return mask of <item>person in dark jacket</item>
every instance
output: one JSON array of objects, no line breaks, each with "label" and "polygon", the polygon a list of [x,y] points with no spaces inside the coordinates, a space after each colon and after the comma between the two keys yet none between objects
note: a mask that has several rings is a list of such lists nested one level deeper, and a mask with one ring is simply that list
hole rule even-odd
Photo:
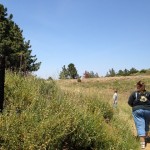
[{"label": "person in dark jacket", "polygon": [[132,108],[132,114],[135,124],[137,131],[137,133],[140,138],[141,148],[144,149],[145,149],[145,139],[148,135],[149,130],[150,118],[150,92],[145,90],[145,84],[143,82],[139,81],[136,85],[137,90],[131,93],[130,97],[129,95],[128,103]]}]

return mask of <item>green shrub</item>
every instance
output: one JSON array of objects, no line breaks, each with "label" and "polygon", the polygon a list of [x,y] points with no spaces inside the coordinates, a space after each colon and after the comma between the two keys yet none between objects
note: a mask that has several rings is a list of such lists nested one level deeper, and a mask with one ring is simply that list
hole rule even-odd
[{"label": "green shrub", "polygon": [[78,77],[77,82],[81,82],[81,79],[79,78]]},{"label": "green shrub", "polygon": [[[0,115],[0,149],[5,150],[13,149],[16,150],[34,150],[38,149],[55,150],[69,149],[76,150],[121,150],[138,149],[138,145],[139,146],[134,138],[130,129],[126,123],[119,118],[114,117],[114,113],[110,105],[106,101],[105,99],[97,97],[98,96],[91,97],[87,95],[86,96],[81,93],[65,92],[59,89],[55,82],[56,81],[47,81],[40,79],[38,79],[32,76],[26,77],[22,77],[18,75],[10,73],[6,73],[5,96],[5,105],[3,114]],[[109,122],[105,122],[108,117]]]}]

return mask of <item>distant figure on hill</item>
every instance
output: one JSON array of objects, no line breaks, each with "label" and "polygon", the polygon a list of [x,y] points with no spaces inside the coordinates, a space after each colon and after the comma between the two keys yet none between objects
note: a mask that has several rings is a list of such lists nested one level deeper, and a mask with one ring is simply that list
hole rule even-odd
[{"label": "distant figure on hill", "polygon": [[116,109],[118,102],[118,95],[117,90],[115,90],[113,96],[113,107],[115,107]]},{"label": "distant figure on hill", "polygon": [[137,130],[137,134],[140,138],[140,142],[142,150],[143,149],[145,149],[146,143],[146,139],[148,139],[149,126],[150,122],[150,92],[145,90],[145,84],[143,82],[139,81],[136,85],[136,91],[132,92],[130,96],[129,95],[128,103],[132,108],[132,114],[135,124]]}]

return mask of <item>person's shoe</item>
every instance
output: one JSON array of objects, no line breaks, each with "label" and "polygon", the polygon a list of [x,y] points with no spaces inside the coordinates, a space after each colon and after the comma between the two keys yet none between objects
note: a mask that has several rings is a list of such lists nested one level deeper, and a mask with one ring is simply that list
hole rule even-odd
[{"label": "person's shoe", "polygon": [[141,149],[145,149],[145,142],[141,142],[140,145],[141,143]]}]

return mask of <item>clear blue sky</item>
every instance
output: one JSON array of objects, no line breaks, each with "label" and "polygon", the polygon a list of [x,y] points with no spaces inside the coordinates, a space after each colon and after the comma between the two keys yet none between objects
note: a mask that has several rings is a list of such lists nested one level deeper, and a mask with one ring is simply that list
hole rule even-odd
[{"label": "clear blue sky", "polygon": [[4,5],[8,10],[8,14],[13,14],[13,19],[23,31],[23,35],[26,41],[30,40],[31,44],[32,54],[37,56],[38,60],[42,62],[40,69],[35,74],[40,77],[45,78],[52,77],[57,78],[64,64],[67,67],[70,62],[74,64],[80,76],[82,76],[85,71],[92,71],[99,74],[101,76],[105,76],[109,69],[113,68],[116,72],[119,70],[130,69],[133,67],[139,70],[142,69],[149,69],[150,67],[150,0],[0,0],[0,3]]}]

